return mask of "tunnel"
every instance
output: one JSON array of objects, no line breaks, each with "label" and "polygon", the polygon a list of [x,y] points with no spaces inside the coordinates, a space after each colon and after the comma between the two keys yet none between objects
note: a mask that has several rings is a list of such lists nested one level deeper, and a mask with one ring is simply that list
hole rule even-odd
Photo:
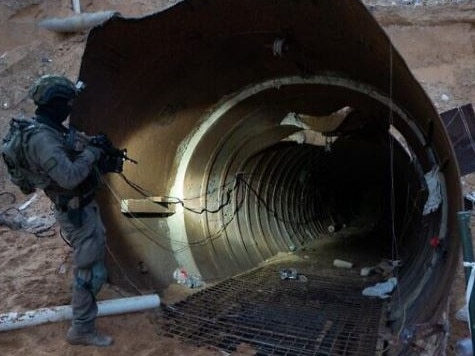
[{"label": "tunnel", "polygon": [[398,298],[391,304],[388,320],[395,335],[416,325],[440,325],[447,305],[448,292],[458,260],[457,212],[463,209],[459,170],[448,135],[434,106],[368,8],[358,1],[308,0],[212,0],[200,1],[186,0],[156,14],[140,18],[114,17],[89,33],[78,78],[86,85],[73,108],[71,124],[89,133],[104,132],[138,164],[125,161],[123,174],[108,174],[99,196],[108,233],[108,247],[114,279],[125,284],[165,287],[173,283],[173,271],[180,266],[208,281],[217,281],[252,269],[279,254],[313,250],[323,259],[346,258],[374,264],[384,258],[402,263],[398,271]]}]

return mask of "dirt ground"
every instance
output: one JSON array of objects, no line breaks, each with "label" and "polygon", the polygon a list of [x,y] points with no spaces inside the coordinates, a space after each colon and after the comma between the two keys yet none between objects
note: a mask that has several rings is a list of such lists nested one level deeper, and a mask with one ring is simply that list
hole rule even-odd
[{"label": "dirt ground", "polygon": [[[375,1],[366,1],[374,15],[380,22],[440,112],[465,104],[475,102],[475,68],[474,41],[475,5],[466,1],[439,1],[447,4],[439,4],[435,1]],[[3,165],[0,170],[0,216],[8,217],[9,221],[26,228],[15,230],[0,221],[0,313],[24,311],[44,307],[70,304],[71,261],[69,248],[61,239],[48,202],[41,194],[26,197],[8,183]],[[30,116],[34,108],[27,98],[27,91],[33,80],[40,75],[48,73],[63,74],[73,79],[77,77],[87,33],[60,35],[41,28],[37,24],[39,20],[50,17],[65,17],[74,15],[70,0],[1,0],[0,6],[0,134],[4,133],[10,117],[22,115]],[[208,348],[196,348],[173,339],[158,336],[154,322],[156,315],[154,311],[98,318],[99,329],[115,337],[115,344],[107,349],[99,349],[69,346],[63,339],[69,322],[60,322],[0,333],[0,355],[194,355],[224,355],[221,351]],[[135,17],[154,12],[174,4],[173,0],[82,0],[82,12],[114,10],[127,17]],[[461,267],[451,291],[451,324],[448,354],[453,355],[453,344],[458,340],[469,335],[467,324],[454,319],[454,314],[464,303],[464,283]],[[186,297],[191,291],[177,284],[159,292],[163,303],[170,303]],[[99,295],[99,299],[117,298],[130,295],[116,287],[108,285]],[[463,178],[465,193],[473,190],[475,180],[471,175]],[[252,349],[244,346],[236,354],[253,355]]]}]

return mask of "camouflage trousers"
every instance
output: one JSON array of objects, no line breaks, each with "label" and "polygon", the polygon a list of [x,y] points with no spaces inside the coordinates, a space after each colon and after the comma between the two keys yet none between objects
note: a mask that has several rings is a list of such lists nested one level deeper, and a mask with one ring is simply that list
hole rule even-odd
[{"label": "camouflage trousers", "polygon": [[95,320],[97,316],[97,310],[96,296],[107,278],[107,272],[105,266],[105,228],[101,219],[99,207],[95,199],[81,209],[81,225],[77,227],[77,223],[72,222],[68,216],[67,212],[56,209],[55,215],[64,236],[73,248],[74,264],[74,278],[72,296],[72,304],[73,316],[72,325],[75,330],[79,332],[87,332],[95,330]]}]

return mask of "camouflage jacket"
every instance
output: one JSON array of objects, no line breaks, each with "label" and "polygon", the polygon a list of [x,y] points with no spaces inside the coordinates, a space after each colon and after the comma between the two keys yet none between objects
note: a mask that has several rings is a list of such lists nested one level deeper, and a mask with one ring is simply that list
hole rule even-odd
[{"label": "camouflage jacket", "polygon": [[43,189],[51,197],[48,193],[57,192],[69,192],[73,195],[77,189],[81,190],[81,184],[88,180],[93,173],[94,162],[99,158],[100,154],[96,149],[88,146],[81,152],[77,152],[73,153],[71,149],[67,147],[66,142],[68,131],[65,127],[50,122],[50,120],[41,117],[36,120],[36,129],[29,139],[26,149],[25,155],[32,172],[38,172],[38,179],[35,187]]}]

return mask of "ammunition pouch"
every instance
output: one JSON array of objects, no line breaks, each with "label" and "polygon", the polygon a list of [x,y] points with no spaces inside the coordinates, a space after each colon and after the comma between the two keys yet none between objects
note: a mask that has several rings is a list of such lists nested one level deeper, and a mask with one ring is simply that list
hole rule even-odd
[{"label": "ammunition pouch", "polygon": [[82,225],[82,209],[87,205],[93,200],[95,196],[95,192],[93,191],[88,194],[71,196],[70,194],[58,194],[54,202],[56,209],[63,212],[66,212],[69,220],[72,224],[78,227]]},{"label": "ammunition pouch", "polygon": [[82,225],[82,209],[87,205],[94,200],[97,183],[97,178],[93,172],[75,189],[71,190],[67,190],[58,186],[57,184],[53,183],[46,188],[44,190],[46,194],[54,204],[56,209],[67,214],[71,223],[78,227]]}]

